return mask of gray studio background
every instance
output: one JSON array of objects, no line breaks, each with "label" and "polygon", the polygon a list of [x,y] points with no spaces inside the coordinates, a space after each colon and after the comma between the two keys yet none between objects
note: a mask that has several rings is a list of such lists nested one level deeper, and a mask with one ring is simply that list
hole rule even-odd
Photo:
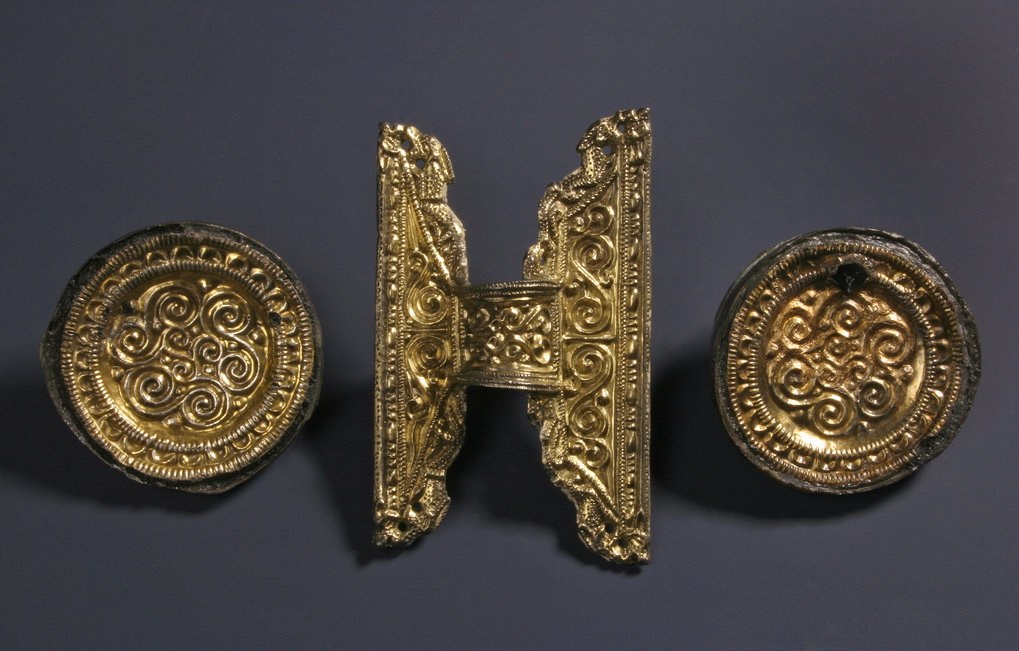
[{"label": "gray studio background", "polygon": [[[709,2],[648,3],[25,3],[0,9],[0,205],[4,318],[0,320],[0,647],[312,648],[1004,648],[1019,645],[1017,572],[1016,301],[1019,184],[1019,5],[1011,2]],[[536,209],[544,188],[579,166],[575,147],[589,123],[618,109],[650,105],[654,132],[652,219],[654,240],[652,563],[635,573],[602,565],[577,542],[570,502],[547,480],[520,393],[472,389],[466,446],[451,470],[452,509],[440,529],[403,553],[378,553],[370,547],[376,129],[379,120],[411,122],[444,141],[457,176],[449,201],[466,226],[472,282],[517,280],[524,252],[537,236]],[[276,250],[303,278],[325,331],[326,367],[321,403],[310,424],[280,458],[242,488],[213,498],[140,486],[105,466],[63,426],[46,393],[37,359],[38,342],[66,281],[95,250],[129,231],[171,220],[207,220],[238,229]],[[985,370],[974,409],[951,448],[911,479],[871,494],[835,498],[802,495],[765,477],[744,460],[720,427],[708,389],[710,327],[728,283],[764,248],[803,231],[851,225],[893,230],[927,247],[951,274],[978,321]]]}]

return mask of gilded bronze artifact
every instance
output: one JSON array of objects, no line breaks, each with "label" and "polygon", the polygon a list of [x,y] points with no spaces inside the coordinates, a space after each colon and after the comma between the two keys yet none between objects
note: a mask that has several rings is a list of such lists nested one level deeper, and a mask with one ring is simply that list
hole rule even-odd
[{"label": "gilded bronze artifact", "polygon": [[42,342],[41,357],[49,390],[65,422],[96,455],[140,482],[196,492],[217,493],[246,480],[281,452],[310,414],[318,398],[321,375],[321,336],[314,310],[295,274],[273,251],[235,231],[206,223],[161,224],[126,236],[95,254],[74,276],[64,292]]},{"label": "gilded bronze artifact", "polygon": [[647,562],[649,527],[648,420],[649,405],[650,265],[649,208],[651,137],[648,109],[621,111],[592,125],[577,147],[583,166],[548,188],[539,205],[539,241],[526,253],[522,281],[469,286],[463,227],[447,204],[447,186],[454,180],[450,159],[439,141],[411,126],[381,124],[378,152],[378,252],[376,318],[375,445],[375,543],[381,546],[406,545],[438,526],[449,505],[444,477],[463,440],[464,386],[473,385],[529,390],[528,414],[540,431],[543,462],[553,480],[577,506],[579,536],[592,550],[615,562]]},{"label": "gilded bronze artifact", "polygon": [[717,313],[714,336],[714,390],[720,413],[733,441],[755,465],[780,481],[810,492],[845,493],[864,491],[899,480],[942,452],[956,434],[972,404],[980,373],[980,353],[975,323],[955,286],[930,254],[900,236],[874,230],[840,229],[797,236],[763,253],[734,283]]}]

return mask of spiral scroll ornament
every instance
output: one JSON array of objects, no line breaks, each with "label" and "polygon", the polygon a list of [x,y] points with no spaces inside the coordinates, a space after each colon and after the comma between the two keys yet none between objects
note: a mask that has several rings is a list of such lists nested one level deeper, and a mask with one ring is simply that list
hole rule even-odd
[{"label": "spiral scroll ornament", "polygon": [[446,472],[464,437],[465,386],[480,386],[529,391],[528,413],[540,430],[544,462],[551,476],[576,505],[580,539],[606,559],[617,562],[648,561],[649,517],[648,429],[650,285],[648,203],[651,145],[648,110],[620,111],[591,125],[578,147],[583,166],[548,188],[539,207],[539,240],[525,257],[523,281],[469,285],[463,227],[448,205],[446,186],[454,179],[449,157],[439,141],[411,126],[381,124],[378,153],[378,244],[376,293],[375,402],[375,544],[382,546],[408,545],[437,526],[451,503],[445,486]]},{"label": "spiral scroll ornament", "polygon": [[766,353],[764,374],[769,390],[764,396],[771,418],[787,421],[785,426],[800,436],[840,437],[853,436],[863,440],[877,429],[893,429],[907,412],[915,396],[911,394],[923,372],[923,355],[909,314],[892,295],[884,295],[880,288],[848,297],[835,287],[815,288],[809,286],[777,312],[767,336],[772,349]]},{"label": "spiral scroll ornament", "polygon": [[379,226],[376,307],[376,329],[375,542],[382,546],[406,545],[439,525],[450,502],[445,485],[445,473],[460,447],[463,438],[464,388],[455,384],[460,352],[454,341],[461,304],[455,290],[467,283],[467,264],[463,227],[444,199],[453,174],[449,158],[439,141],[409,125],[380,125],[378,154]]},{"label": "spiral scroll ornament", "polygon": [[577,506],[578,529],[584,542],[610,560],[621,562],[647,562],[649,555],[649,478],[647,461],[649,438],[650,242],[649,208],[651,147],[650,115],[647,109],[618,112],[593,124],[578,144],[582,166],[546,190],[539,209],[540,239],[530,250],[524,264],[525,278],[560,281],[562,288],[562,328],[563,392],[558,395],[531,393],[528,412],[541,431],[544,462],[551,476]]},{"label": "spiral scroll ornament", "polygon": [[149,421],[159,422],[169,434],[200,433],[240,419],[257,388],[272,352],[272,342],[268,333],[269,317],[251,298],[242,296],[243,289],[208,277],[193,279],[177,278],[139,287],[143,291],[134,299],[129,298],[110,320],[110,338],[100,355],[103,366],[109,368],[113,382],[104,384],[108,390],[115,387],[133,419],[142,427]]},{"label": "spiral scroll ornament", "polygon": [[877,231],[847,229],[805,235],[786,242],[759,258],[734,285],[721,308],[715,334],[716,394],[722,416],[735,442],[753,462],[777,478],[809,491],[839,492],[865,490],[898,479],[939,453],[954,436],[971,403],[979,372],[979,349],[972,320],[961,298],[928,253],[901,238]]},{"label": "spiral scroll ornament", "polygon": [[132,234],[96,255],[71,282],[43,342],[43,357],[51,390],[68,424],[97,454],[138,480],[199,492],[219,492],[247,478],[285,447],[316,402],[320,375],[320,335],[312,308],[294,275],[275,254],[237,232],[206,224],[166,224]]}]

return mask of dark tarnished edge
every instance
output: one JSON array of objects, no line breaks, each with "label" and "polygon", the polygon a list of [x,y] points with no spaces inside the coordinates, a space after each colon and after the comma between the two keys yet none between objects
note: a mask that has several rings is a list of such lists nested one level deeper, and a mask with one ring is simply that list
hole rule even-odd
[{"label": "dark tarnished edge", "polygon": [[[59,414],[78,439],[107,464],[141,483],[191,492],[213,494],[225,491],[247,480],[278,456],[289,444],[311,415],[318,401],[322,382],[322,334],[317,315],[304,287],[294,272],[277,254],[261,243],[237,231],[218,225],[199,222],[173,222],[159,224],[125,235],[95,253],[73,276],[63,291],[41,342],[40,359],[47,387]],[[134,243],[163,235],[201,237],[212,236],[253,248],[277,265],[294,289],[308,315],[312,331],[314,355],[308,388],[291,424],[274,446],[243,469],[200,480],[174,481],[153,477],[118,463],[112,454],[93,440],[83,422],[73,408],[70,393],[60,370],[62,332],[76,295],[113,255]]]},{"label": "dark tarnished edge", "polygon": [[[807,233],[790,238],[764,251],[742,271],[727,292],[716,314],[712,339],[712,382],[714,395],[719,414],[731,439],[746,457],[758,468],[779,481],[806,492],[830,494],[845,494],[863,492],[891,484],[910,474],[945,450],[957,434],[973,403],[981,373],[981,352],[975,321],[953,281],[931,254],[917,244],[897,234],[875,229],[844,227]],[[943,290],[955,313],[963,348],[958,398],[952,405],[945,423],[938,432],[926,436],[917,443],[915,456],[899,470],[883,478],[848,488],[836,488],[821,486],[775,471],[743,441],[734,411],[729,401],[726,378],[729,334],[732,322],[749,294],[772,268],[774,262],[796,249],[840,241],[858,242],[889,250],[914,264]]]}]

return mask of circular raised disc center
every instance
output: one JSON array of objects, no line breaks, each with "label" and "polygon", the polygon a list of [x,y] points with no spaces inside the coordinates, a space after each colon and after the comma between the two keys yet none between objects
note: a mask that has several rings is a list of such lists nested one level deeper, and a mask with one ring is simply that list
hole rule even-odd
[{"label": "circular raised disc center", "polygon": [[807,448],[830,454],[859,452],[893,435],[912,410],[924,376],[924,347],[913,320],[899,298],[876,282],[865,282],[866,277],[843,265],[831,278],[810,283],[792,297],[777,311],[760,344],[762,383],[770,388],[762,393],[767,411],[786,433]]},{"label": "circular raised disc center", "polygon": [[103,384],[116,409],[142,430],[153,434],[157,439],[182,444],[203,443],[241,424],[264,398],[269,382],[274,345],[269,329],[270,318],[261,304],[239,282],[219,274],[203,272],[177,272],[170,276],[157,276],[131,288],[111,310],[105,342],[100,351]]}]

